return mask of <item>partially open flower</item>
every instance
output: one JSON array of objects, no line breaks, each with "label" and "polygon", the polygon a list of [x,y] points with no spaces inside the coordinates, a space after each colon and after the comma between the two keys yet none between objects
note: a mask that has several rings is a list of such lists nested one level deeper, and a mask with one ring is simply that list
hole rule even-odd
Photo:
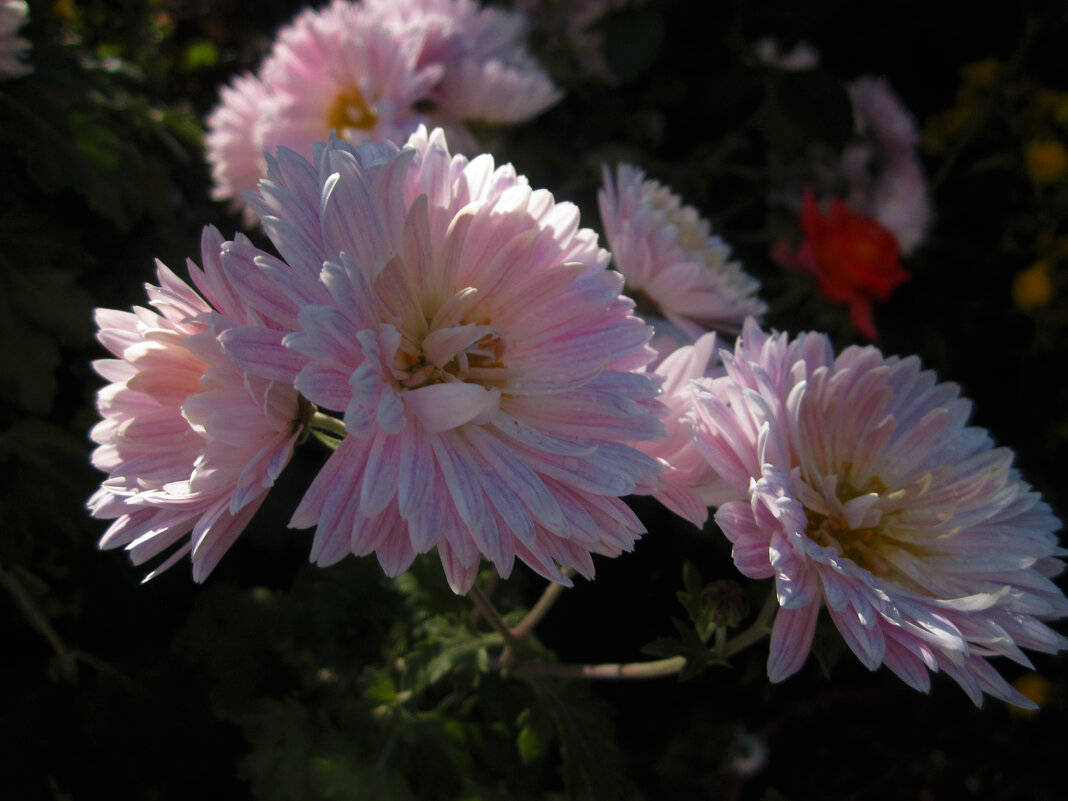
[{"label": "partially open flower", "polygon": [[694,341],[710,328],[737,332],[746,315],[762,315],[767,307],[757,296],[759,282],[744,272],[739,262],[729,261],[730,248],[722,239],[711,234],[709,223],[691,206],[683,205],[680,198],[658,182],[646,179],[642,171],[628,164],[619,164],[614,180],[608,169],[604,168],[604,188],[599,194],[599,204],[606,237],[617,267],[624,276],[626,292],[637,300],[641,312],[666,319],[683,330]]},{"label": "partially open flower", "polygon": [[668,435],[666,439],[637,443],[637,448],[663,463],[664,471],[649,484],[637,488],[636,494],[650,494],[672,511],[700,528],[708,519],[708,508],[732,497],[735,493],[720,477],[698,449],[694,440],[693,428],[696,418],[694,407],[701,386],[724,372],[716,354],[717,338],[715,333],[708,333],[699,338],[694,344],[678,347],[657,365],[654,374],[662,379],[660,400],[668,410],[663,418]]},{"label": "partially open flower", "polygon": [[93,464],[110,475],[88,503],[95,517],[115,520],[100,541],[100,548],[127,547],[136,565],[171,550],[171,554],[148,577],[164,570],[189,553],[195,581],[203,581],[249,522],[287,462],[302,431],[306,406],[293,386],[248,375],[223,355],[217,336],[232,326],[253,321],[223,275],[219,260],[221,237],[212,229],[206,229],[203,240],[204,272],[190,262],[189,270],[202,296],[159,263],[159,287],[147,286],[153,311],[140,307],[131,312],[98,309],[99,340],[118,358],[96,361],[95,370],[112,382],[98,393],[98,407],[104,419],[93,428],[92,439],[100,445],[93,453]]}]

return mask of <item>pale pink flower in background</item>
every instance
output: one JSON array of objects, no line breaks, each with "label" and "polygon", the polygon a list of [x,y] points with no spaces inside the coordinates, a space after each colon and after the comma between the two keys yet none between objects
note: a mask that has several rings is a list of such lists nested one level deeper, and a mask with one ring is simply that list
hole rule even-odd
[{"label": "pale pink flower in background", "polygon": [[[630,549],[644,528],[620,498],[652,479],[662,468],[632,444],[663,435],[655,380],[641,370],[652,358],[648,327],[635,317],[594,231],[580,228],[578,209],[530,186],[510,165],[495,167],[492,157],[450,156],[443,132],[419,130],[402,151],[388,144],[353,146],[336,140],[318,147],[314,166],[290,151],[280,151],[252,204],[286,262],[233,248],[223,258],[234,285],[252,287],[269,282],[297,297],[326,296],[295,310],[299,330],[282,338],[253,328],[234,328],[222,335],[225,351],[243,366],[266,377],[292,381],[311,402],[341,414],[348,434],[316,478],[290,522],[295,528],[317,526],[310,558],[322,565],[374,551],[389,576],[405,571],[417,554],[436,548],[451,587],[460,594],[471,588],[483,555],[507,576],[516,557],[553,581],[569,583],[560,566],[593,576],[592,554],[614,556]],[[246,295],[255,306],[262,291],[251,287]]]},{"label": "pale pink flower in background", "polygon": [[455,148],[474,153],[479,147],[465,122],[514,123],[529,119],[560,99],[561,94],[521,45],[522,25],[519,16],[496,9],[481,9],[473,0],[393,0],[389,2],[334,0],[324,7],[304,11],[280,31],[256,76],[243,76],[221,92],[219,106],[208,116],[208,156],[216,182],[213,196],[242,202],[241,191],[256,186],[250,168],[283,145],[311,159],[313,144],[327,139],[331,132],[352,143],[391,141],[400,145],[422,123],[443,126]]},{"label": "pale pink flower in background", "polygon": [[784,334],[767,334],[750,320],[733,353],[721,352],[728,375],[710,382],[697,401],[697,444],[737,497],[719,507],[715,519],[732,543],[735,565],[749,578],[774,578],[779,605],[772,632],[768,669],[771,680],[780,681],[800,669],[810,651],[819,609],[825,606],[849,647],[870,670],[884,664],[918,691],[929,691],[929,671],[942,670],[956,680],[978,705],[985,693],[1019,706],[1034,706],[999,675],[987,658],[1000,655],[1029,666],[1021,647],[1052,654],[1068,642],[1041,621],[1068,615],[1068,601],[1050,579],[1063,569],[1054,532],[1060,524],[1037,493],[1016,475],[1011,450],[994,447],[986,431],[965,425],[971,409],[955,384],[941,383],[914,358],[884,357],[875,347],[850,347],[836,357],[826,335],[810,333],[791,340]]},{"label": "pale pink flower in background", "polygon": [[[212,198],[218,200],[230,200],[234,210],[244,207],[242,192],[254,189],[258,182],[267,172],[262,143],[256,129],[261,111],[269,100],[270,92],[257,77],[251,74],[244,74],[237,77],[220,91],[220,104],[207,116],[205,140],[208,161],[211,165],[213,183]],[[254,216],[246,209],[246,223],[254,223]]]},{"label": "pale pink flower in background", "polygon": [[307,406],[292,386],[247,375],[228,361],[216,337],[230,326],[254,322],[223,275],[219,259],[222,239],[214,229],[206,229],[202,244],[203,272],[190,262],[190,275],[203,297],[159,263],[158,286],[146,287],[154,311],[138,307],[131,313],[100,308],[96,315],[100,342],[118,358],[96,361],[93,368],[112,383],[99,391],[98,408],[103,418],[90,434],[97,444],[92,464],[109,475],[88,503],[94,517],[115,520],[100,541],[100,548],[126,547],[136,565],[171,551],[149,579],[190,553],[194,580],[203,581],[249,522],[286,463],[303,428],[302,421]]},{"label": "pale pink flower in background", "polygon": [[932,216],[923,169],[918,156],[919,133],[915,120],[883,78],[862,75],[849,84],[848,89],[853,103],[858,141],[848,146],[842,155],[840,169],[848,185],[846,203],[859,213],[872,217],[894,234],[903,255],[909,255],[923,240]]},{"label": "pale pink flower in background", "polygon": [[[441,81],[427,99],[455,118],[492,123],[516,123],[535,116],[560,100],[562,95],[538,64],[532,59],[523,43],[526,30],[523,18],[517,14],[493,7],[482,7],[474,0],[364,0],[368,13],[389,21],[394,29],[418,33],[425,41],[418,62],[420,66],[439,64],[444,67]],[[456,134],[445,127],[451,142]]]},{"label": "pale pink flower in background", "polygon": [[730,248],[722,239],[711,234],[709,223],[668,188],[653,180],[647,180],[642,170],[627,164],[619,164],[614,180],[606,166],[603,171],[604,185],[598,197],[604,231],[616,265],[625,278],[626,293],[638,302],[639,311],[663,318],[682,329],[693,341],[710,328],[736,332],[747,315],[760,316],[767,307],[757,296],[759,282],[744,272],[739,262],[729,261]]},{"label": "pale pink flower in background", "polygon": [[607,83],[617,83],[618,79],[604,56],[605,33],[599,23],[607,16],[624,10],[644,5],[645,0],[574,0],[564,3],[553,0],[517,0],[516,7],[541,30],[552,46],[559,48],[564,47],[569,56],[575,60],[582,71]]},{"label": "pale pink flower in background", "polygon": [[18,31],[26,21],[29,10],[25,0],[0,0],[0,80],[16,78],[32,72],[32,67],[22,61],[31,45],[29,41],[17,35]]},{"label": "pale pink flower in background", "polygon": [[665,470],[650,485],[638,487],[636,494],[650,494],[673,512],[699,527],[704,525],[708,517],[708,508],[735,497],[735,490],[723,481],[698,449],[694,440],[693,429],[696,415],[693,407],[698,394],[698,387],[724,372],[716,355],[717,341],[715,332],[702,335],[694,344],[677,348],[657,365],[654,374],[662,379],[660,400],[668,410],[663,419],[668,439],[638,443],[637,447],[645,453],[659,460]]},{"label": "pale pink flower in background", "polygon": [[365,11],[361,4],[337,0],[321,9],[306,9],[281,31],[259,72],[269,94],[255,129],[260,149],[272,155],[279,146],[288,147],[311,159],[313,143],[325,140],[332,130],[348,141],[403,141],[426,117],[414,107],[419,100],[427,98],[444,73],[444,65],[437,61],[417,66],[423,43],[423,32],[415,27],[400,31]]},{"label": "pale pink flower in background", "polygon": [[820,54],[812,44],[804,40],[798,41],[789,51],[783,51],[777,39],[771,36],[764,36],[757,40],[753,48],[753,53],[758,61],[764,65],[787,71],[804,71],[816,68],[820,63]]}]

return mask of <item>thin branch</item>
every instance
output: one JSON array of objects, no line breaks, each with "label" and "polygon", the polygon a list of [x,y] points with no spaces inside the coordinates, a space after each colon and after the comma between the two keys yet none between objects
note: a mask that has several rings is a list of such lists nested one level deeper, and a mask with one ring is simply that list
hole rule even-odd
[{"label": "thin branch", "polygon": [[620,663],[609,663],[592,665],[582,664],[538,662],[501,662],[497,667],[518,674],[556,676],[570,678],[605,679],[638,679],[655,678],[677,674],[681,671],[685,664],[685,657],[678,656],[650,662]]},{"label": "thin branch", "polygon": [[517,644],[519,640],[505,621],[491,601],[478,586],[474,585],[469,592],[469,596],[479,612],[483,615],[494,630],[498,632],[509,646]]},{"label": "thin branch", "polygon": [[749,627],[727,641],[723,653],[728,658],[736,654],[770,634],[772,618],[779,607],[776,591],[773,587],[756,619]]},{"label": "thin branch", "polygon": [[7,591],[32,627],[49,643],[58,658],[60,669],[66,679],[71,680],[76,676],[75,654],[67,648],[46,615],[15,575],[0,566],[0,585]]},{"label": "thin branch", "polygon": [[[686,664],[686,657],[678,656],[647,662],[588,664],[538,662],[517,662],[508,648],[494,664],[494,668],[520,674],[554,676],[569,678],[608,679],[641,679],[662,677],[676,674],[682,671]],[[719,642],[720,635],[717,630],[716,654],[728,658],[738,653],[768,635],[771,630],[771,621],[778,607],[777,596],[773,588],[757,617],[751,625],[736,636],[724,642]],[[497,615],[501,628],[495,627],[506,639],[510,636],[515,637],[515,630],[509,629],[502,619]]]},{"label": "thin branch", "polygon": [[[549,611],[566,588],[565,586],[557,583],[550,583],[539,599],[519,624],[510,631],[516,640],[520,640],[527,636]],[[571,576],[575,571],[569,568],[564,571],[566,575]]]}]

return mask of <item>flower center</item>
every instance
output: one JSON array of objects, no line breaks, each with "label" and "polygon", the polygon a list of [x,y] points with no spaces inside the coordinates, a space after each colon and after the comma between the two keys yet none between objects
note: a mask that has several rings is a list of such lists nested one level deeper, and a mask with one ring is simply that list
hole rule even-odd
[{"label": "flower center", "polygon": [[[832,548],[861,568],[882,579],[888,579],[919,592],[926,592],[900,561],[898,555],[907,554],[923,559],[930,552],[923,542],[917,542],[912,528],[898,525],[899,515],[906,497],[912,493],[922,494],[926,486],[926,479],[911,487],[891,489],[877,477],[872,477],[860,490],[847,481],[837,481],[833,489],[827,485],[805,504],[806,526],[804,534],[812,541],[824,547]],[[842,470],[848,475],[852,467],[847,461]]]},{"label": "flower center", "polygon": [[378,116],[357,87],[351,87],[338,95],[333,102],[327,112],[327,129],[337,129],[339,134],[348,129],[371,130],[378,121]]},{"label": "flower center", "polygon": [[500,386],[506,376],[506,368],[502,361],[505,343],[500,331],[492,326],[467,323],[436,330],[427,334],[420,346],[405,340],[398,349],[392,372],[402,387],[413,389],[426,385],[456,381],[492,386]]},{"label": "flower center", "polygon": [[852,529],[843,522],[805,508],[807,523],[805,534],[819,545],[836,549],[839,553],[875,575],[885,575],[888,571],[889,565],[879,551],[886,545],[877,527]]}]

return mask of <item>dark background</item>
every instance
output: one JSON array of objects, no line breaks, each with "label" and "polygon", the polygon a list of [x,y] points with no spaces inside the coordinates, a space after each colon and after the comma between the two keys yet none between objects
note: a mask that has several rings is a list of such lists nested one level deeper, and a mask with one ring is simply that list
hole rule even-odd
[{"label": "dark background", "polygon": [[[315,444],[301,450],[260,514],[204,586],[193,585],[183,563],[146,585],[123,553],[95,549],[105,524],[90,519],[83,505],[102,477],[88,465],[97,379],[87,363],[106,354],[93,342],[92,308],[137,305],[157,257],[176,270],[198,253],[200,226],[213,222],[230,238],[242,222],[208,197],[210,180],[200,147],[200,122],[230,75],[256,66],[275,29],[304,4],[293,2],[30,2],[33,75],[0,83],[0,400],[2,404],[0,546],[0,787],[5,798],[386,798],[527,797],[809,799],[1060,799],[1066,736],[1064,659],[1038,655],[1034,664],[1047,697],[1040,713],[1024,716],[991,699],[977,710],[950,680],[936,675],[930,696],[915,693],[885,670],[869,674],[828,629],[803,671],[775,687],[763,675],[766,643],[694,679],[569,686],[577,719],[607,745],[604,761],[561,734],[538,745],[537,693],[491,673],[470,679],[471,707],[433,683],[415,707],[384,721],[380,675],[427,631],[412,599],[454,621],[469,615],[465,599],[450,599],[432,561],[399,584],[383,578],[373,559],[350,559],[326,570],[305,565],[311,534],[283,526],[325,453]],[[776,159],[801,158],[808,142],[840,143],[840,84],[860,74],[885,75],[924,130],[957,103],[963,65],[993,57],[1002,76],[940,152],[923,151],[936,217],[926,243],[906,265],[914,277],[875,313],[886,353],[916,354],[975,401],[973,420],[1018,454],[1017,466],[1062,518],[1068,511],[1062,468],[1068,431],[1066,252],[1056,243],[1068,233],[1066,185],[1037,186],[1024,170],[1023,149],[1040,132],[1068,144],[1068,111],[1034,122],[1028,105],[1039,92],[1068,92],[1068,19],[1062,2],[649,2],[607,15],[596,27],[614,83],[592,77],[562,32],[563,3],[544,3],[532,22],[531,46],[568,94],[564,101],[525,127],[484,133],[487,146],[539,186],[580,204],[585,224],[599,228],[595,201],[601,161],[633,160],[699,208],[763,285],[774,328],[829,331],[839,347],[858,341],[844,310],[819,297],[814,283],[777,265],[769,255],[773,241],[791,234],[792,219],[767,203]],[[701,533],[646,499],[633,504],[650,531],[631,555],[598,562],[598,581],[567,591],[537,633],[562,661],[635,660],[649,640],[673,634],[683,561],[692,561],[706,580],[736,578],[727,545],[712,523]],[[813,99],[806,107],[774,100],[783,76],[752,61],[752,42],[770,33],[787,45],[805,38],[821,52],[821,67],[797,84]],[[1012,301],[1013,278],[1041,258],[1050,262],[1054,285],[1046,304],[1023,310]],[[542,584],[520,565],[494,595],[505,611],[532,604]],[[737,759],[754,741],[764,754],[747,777]],[[397,751],[381,746],[389,731],[403,731]],[[1029,673],[1016,665],[998,664],[1010,681]],[[768,588],[744,585],[757,608]]]}]

